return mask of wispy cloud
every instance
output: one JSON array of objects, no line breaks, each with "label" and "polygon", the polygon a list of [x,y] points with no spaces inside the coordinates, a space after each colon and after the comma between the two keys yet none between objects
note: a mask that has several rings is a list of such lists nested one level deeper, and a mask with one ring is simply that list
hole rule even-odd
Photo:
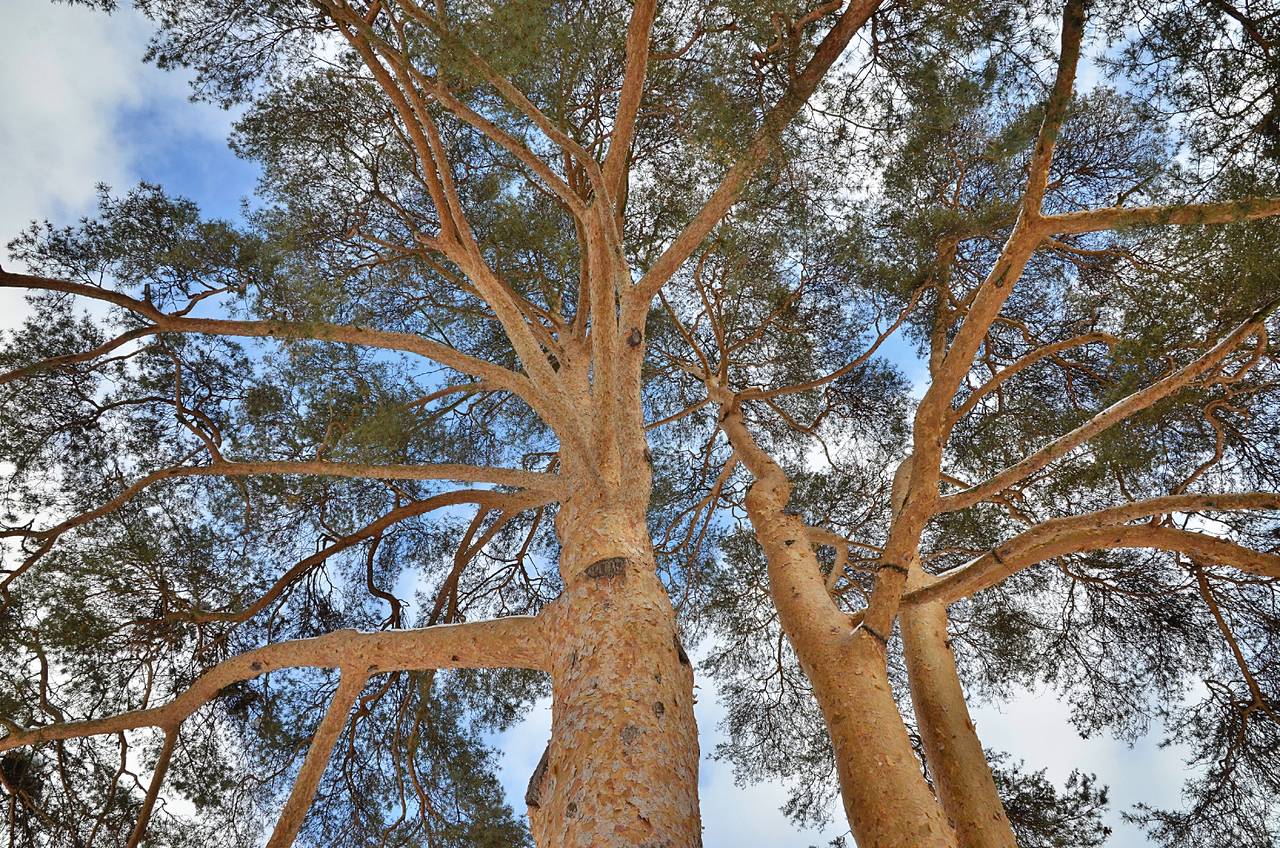
[{"label": "wispy cloud", "polygon": [[[111,16],[83,7],[25,0],[0,0],[5,46],[0,52],[0,245],[7,243],[33,219],[67,223],[93,210],[96,183],[105,182],[121,190],[140,180],[171,176],[188,185],[200,185],[203,171],[236,166],[224,143],[233,117],[213,106],[189,103],[187,82],[181,75],[163,72],[141,62],[152,27],[146,19],[126,6]],[[23,312],[22,298],[10,291],[0,292],[0,326],[12,326]],[[232,182],[240,194],[252,188],[252,171],[242,167]]]}]

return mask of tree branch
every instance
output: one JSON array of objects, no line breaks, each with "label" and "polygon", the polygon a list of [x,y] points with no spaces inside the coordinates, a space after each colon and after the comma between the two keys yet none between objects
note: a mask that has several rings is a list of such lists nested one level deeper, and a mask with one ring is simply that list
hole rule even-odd
[{"label": "tree branch", "polygon": [[628,27],[626,45],[626,63],[618,107],[603,168],[603,178],[609,200],[618,215],[623,213],[627,172],[638,110],[642,99],[647,71],[651,34],[656,12],[656,0],[636,0]]},{"label": "tree branch", "polygon": [[1046,216],[1041,221],[1047,232],[1058,234],[1077,234],[1129,227],[1169,225],[1223,224],[1264,218],[1280,215],[1280,197],[1252,197],[1229,201],[1143,207],[1116,207],[1072,212]]},{"label": "tree branch", "polygon": [[1119,548],[1149,548],[1182,553],[1204,560],[1226,564],[1255,575],[1280,579],[1280,555],[1263,553],[1211,535],[1162,526],[1121,524],[1115,522],[1175,512],[1193,512],[1280,509],[1280,493],[1248,493],[1227,495],[1173,495],[1131,503],[1084,515],[1047,521],[1016,536],[965,565],[938,578],[904,596],[904,603],[944,602],[948,604],[995,585],[1022,570],[1044,560],[1072,553]]},{"label": "tree branch", "polygon": [[271,644],[221,662],[200,676],[192,685],[167,704],[96,719],[58,723],[10,733],[0,739],[0,753],[23,746],[111,733],[140,727],[174,727],[230,684],[284,668],[337,668],[372,674],[395,671],[452,668],[520,668],[549,671],[540,618],[527,615],[410,630],[370,633],[344,629],[318,637]]},{"label": "tree branch", "polygon": [[175,725],[164,728],[164,741],[133,830],[128,841],[127,848],[136,848],[145,836],[150,817],[164,781],[177,740],[179,726]]},{"label": "tree branch", "polygon": [[0,537],[44,537],[55,535],[119,509],[125,503],[144,489],[160,481],[173,478],[218,476],[231,478],[274,475],[297,475],[384,480],[444,480],[514,486],[550,495],[559,493],[558,475],[505,468],[488,468],[457,464],[419,465],[373,465],[350,463],[338,463],[317,460],[296,462],[280,461],[215,462],[205,466],[177,466],[153,471],[131,485],[123,492],[104,504],[43,531],[23,530],[0,530]]},{"label": "tree branch", "polygon": [[0,288],[17,288],[63,292],[113,304],[153,321],[150,333],[168,332],[334,342],[416,354],[458,371],[482,378],[494,386],[514,393],[532,405],[541,404],[526,376],[414,334],[379,330],[351,325],[277,320],[235,320],[181,317],[164,313],[148,302],[131,297],[121,292],[86,284],[38,276],[17,274],[0,270]]},{"label": "tree branch", "polygon": [[952,423],[957,422],[970,412],[984,397],[1015,375],[1040,361],[1070,348],[1094,344],[1117,345],[1120,340],[1111,334],[1099,332],[1093,332],[1060,341],[1044,345],[1034,349],[994,375],[991,379],[975,389],[953,413],[951,417]]},{"label": "tree branch", "polygon": [[627,294],[625,312],[633,325],[636,317],[644,314],[650,301],[736,202],[747,181],[767,158],[785,127],[791,122],[853,37],[884,0],[853,0],[819,44],[812,57],[768,114],[736,164],[732,166],[699,211]]},{"label": "tree branch", "polygon": [[313,738],[289,796],[267,844],[267,848],[288,848],[292,846],[312,801],[335,744],[347,722],[350,711],[369,677],[366,672],[343,668],[339,685]]},{"label": "tree branch", "polygon": [[354,546],[363,540],[378,536],[388,528],[406,519],[448,506],[466,503],[478,503],[490,509],[501,509],[513,515],[526,510],[545,505],[551,499],[538,495],[502,493],[485,490],[455,490],[397,507],[348,535],[297,562],[280,576],[265,593],[247,607],[237,611],[194,609],[170,613],[168,618],[201,623],[218,621],[225,622],[239,622],[248,620],[266,608],[300,577],[335,555]]},{"label": "tree branch", "polygon": [[975,486],[942,498],[939,507],[944,511],[953,511],[970,506],[1021,481],[1071,450],[1132,415],[1175,393],[1209,371],[1229,355],[1247,338],[1260,330],[1269,314],[1280,305],[1279,296],[1254,312],[1248,319],[1196,360],[1150,385],[1114,403],[1075,429],[1058,437],[1019,462]]}]

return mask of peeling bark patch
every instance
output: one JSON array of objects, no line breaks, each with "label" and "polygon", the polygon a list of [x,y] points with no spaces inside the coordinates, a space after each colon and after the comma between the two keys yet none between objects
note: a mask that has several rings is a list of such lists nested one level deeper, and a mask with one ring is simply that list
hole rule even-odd
[{"label": "peeling bark patch", "polygon": [[625,572],[626,562],[625,557],[611,557],[596,561],[587,567],[583,573],[588,577],[594,579],[609,579],[621,575]]},{"label": "peeling bark patch", "polygon": [[530,779],[525,796],[525,801],[527,806],[535,809],[539,807],[542,787],[549,764],[549,756],[550,746],[548,743]]},{"label": "peeling bark patch", "polygon": [[653,708],[654,714],[659,717],[663,716],[665,712],[665,708],[664,704],[660,701],[654,703]]},{"label": "peeling bark patch", "polygon": [[623,743],[630,746],[642,733],[642,729],[634,724],[628,724],[620,731],[620,738]]},{"label": "peeling bark patch", "polygon": [[690,661],[688,656],[679,639],[678,635],[673,635],[673,644],[677,652],[680,663],[686,666],[690,665]]}]

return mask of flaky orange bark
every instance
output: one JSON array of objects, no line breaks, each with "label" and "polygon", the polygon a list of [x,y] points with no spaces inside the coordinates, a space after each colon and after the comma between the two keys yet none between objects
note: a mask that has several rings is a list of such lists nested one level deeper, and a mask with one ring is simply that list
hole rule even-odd
[{"label": "flaky orange bark", "polygon": [[969,713],[948,637],[946,608],[942,603],[905,607],[900,618],[903,651],[908,671],[913,708],[936,793],[956,831],[958,842],[962,848],[1016,848],[1016,841],[982,746]]},{"label": "flaky orange bark", "polygon": [[643,508],[626,508],[585,498],[568,503],[556,521],[563,545],[561,569],[565,590],[546,614],[553,692],[551,741],[526,796],[535,839],[540,846],[692,846],[700,844],[697,781],[699,750],[693,707],[693,672],[679,637],[670,600],[656,573]]},{"label": "flaky orange bark", "polygon": [[835,755],[843,805],[859,848],[957,848],[957,835],[926,782],[892,693],[886,661],[887,636],[863,625],[855,628],[831,600],[801,519],[786,510],[792,487],[781,468],[755,444],[735,403],[725,407],[722,426],[755,480],[746,500],[747,511],[767,560],[770,593],[783,629],[811,685],[826,722]]}]

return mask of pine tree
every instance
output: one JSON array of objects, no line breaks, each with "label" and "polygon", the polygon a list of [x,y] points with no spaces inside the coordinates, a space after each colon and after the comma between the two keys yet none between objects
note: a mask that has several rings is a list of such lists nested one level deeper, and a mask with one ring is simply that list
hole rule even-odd
[{"label": "pine tree", "polygon": [[[1103,793],[1084,775],[1060,791],[985,752],[968,717],[965,690],[997,696],[1019,682],[1053,680],[1073,698],[1081,726],[1137,733],[1152,706],[1205,763],[1184,811],[1136,811],[1168,844],[1266,844],[1276,836],[1275,512],[1277,237],[1275,9],[1175,2],[1067,3],[1064,9],[917,3],[738,4],[417,3],[413,0],[138,0],[159,26],[150,59],[194,70],[197,96],[246,107],[232,145],[262,166],[261,205],[240,224],[212,220],[156,185],[101,197],[99,215],[71,226],[35,225],[9,245],[27,273],[0,272],[0,285],[30,290],[33,314],[1,353],[0,453],[7,465],[0,608],[3,786],[11,835],[32,844],[241,844],[270,834],[268,844],[697,845],[700,839],[690,643],[703,635],[731,708],[728,756],[748,775],[795,778],[794,813],[812,817],[837,789],[859,846],[1098,844]],[[483,731],[507,726],[549,690],[553,735],[527,790],[529,834],[500,797]],[[928,376],[919,396],[879,350],[896,333],[916,341]],[[1106,45],[1115,88],[1076,86],[1082,53]],[[191,813],[161,809],[167,797],[187,798]],[[1197,677],[1206,698],[1182,700]]]}]

